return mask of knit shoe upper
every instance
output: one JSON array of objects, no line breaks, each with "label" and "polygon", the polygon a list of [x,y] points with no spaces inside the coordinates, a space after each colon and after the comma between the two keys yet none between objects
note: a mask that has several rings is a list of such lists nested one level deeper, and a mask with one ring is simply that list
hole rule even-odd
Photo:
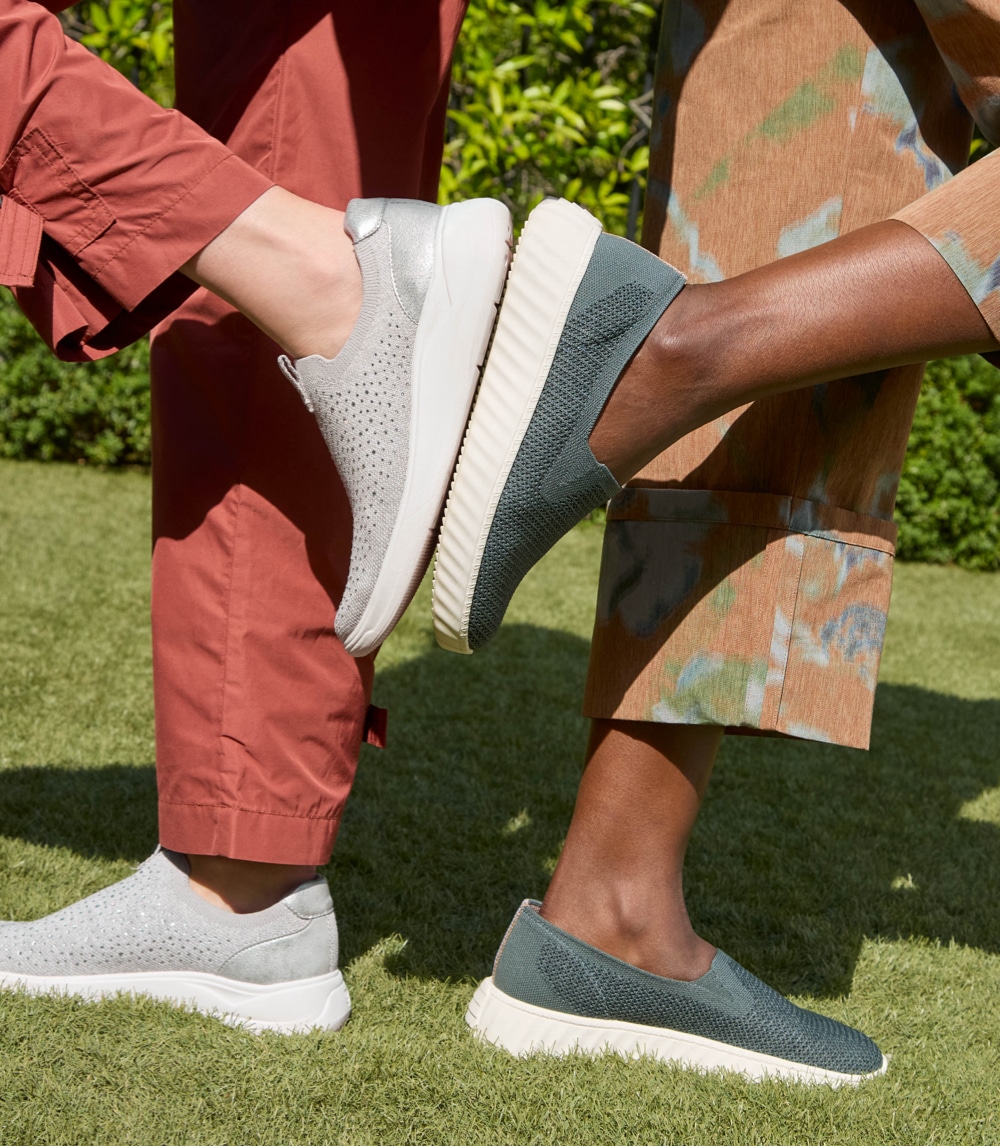
[{"label": "knit shoe upper", "polygon": [[[363,280],[363,300],[359,317],[345,346],[332,361],[316,355],[280,364],[317,420],[347,492],[353,519],[352,546],[348,580],[338,607],[335,628],[341,639],[355,630],[370,599],[398,514],[407,469],[411,404],[411,367],[418,322],[429,282],[435,230],[441,208],[421,202],[355,199],[349,204],[344,226],[353,241]],[[397,290],[393,256],[400,267],[401,290]]]},{"label": "knit shoe upper", "polygon": [[[578,1031],[590,1019],[610,1031],[619,1023],[634,1028],[659,1028],[665,1036],[694,1036],[697,1047],[720,1048],[729,1053],[720,1062],[736,1069],[775,1063],[778,1073],[806,1078],[827,1076],[823,1081],[852,1080],[884,1070],[885,1060],[875,1043],[861,1032],[832,1019],[794,1005],[719,950],[706,974],[691,982],[670,979],[651,974],[600,951],[557,928],[540,916],[537,903],[524,901],[498,950],[491,983],[507,999],[555,1019],[551,1040],[556,1042],[560,1015],[565,1017],[568,1031]],[[710,1061],[720,1064],[718,1052]]]},{"label": "knit shoe upper", "polygon": [[484,199],[442,207],[418,201],[387,199],[353,200],[344,218],[362,274],[363,300],[359,317],[345,346],[333,360],[314,354],[291,363],[284,355],[278,362],[315,416],[345,486],[354,521],[349,575],[336,615],[335,630],[351,655],[364,656],[378,647],[408,603],[429,561],[438,520],[495,316],[509,257],[510,215],[503,205]]},{"label": "knit shoe upper", "polygon": [[337,970],[338,946],[336,923],[327,883],[318,876],[269,909],[249,914],[234,914],[213,906],[190,888],[185,858],[161,848],[142,864],[133,875],[63,909],[33,922],[8,922],[0,925],[0,973],[40,976],[79,976],[126,972],[175,971],[206,972],[245,982],[272,983],[304,978]]},{"label": "knit shoe upper", "polygon": [[95,999],[122,993],[141,994],[188,1005],[256,1030],[295,1031],[315,1028],[338,1029],[350,1015],[350,1000],[338,967],[338,932],[327,882],[320,877],[307,881],[272,907],[253,913],[233,914],[209,903],[190,887],[186,857],[159,848],[134,874],[58,912],[32,922],[0,923],[0,986],[21,988],[31,992],[60,991]]}]

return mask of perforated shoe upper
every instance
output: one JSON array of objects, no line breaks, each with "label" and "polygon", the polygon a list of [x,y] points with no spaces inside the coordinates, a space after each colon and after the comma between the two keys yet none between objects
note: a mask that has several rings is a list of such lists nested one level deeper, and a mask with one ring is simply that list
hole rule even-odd
[{"label": "perforated shoe upper", "polygon": [[364,284],[361,313],[345,346],[333,360],[314,354],[291,363],[284,356],[279,363],[315,416],[345,487],[352,511],[353,531],[349,578],[337,611],[336,632],[343,638],[355,630],[370,598],[398,516],[409,460],[411,413],[411,369],[417,329],[433,266],[435,231],[442,208],[415,200],[351,200],[344,224],[353,241]]},{"label": "perforated shoe upper", "polygon": [[247,982],[270,983],[306,978],[336,970],[338,955],[337,929],[328,887],[322,878],[310,881],[266,911],[236,915],[211,905],[190,888],[185,857],[160,849],[144,862],[133,875],[42,919],[30,922],[8,922],[0,925],[0,972],[37,976],[78,976],[155,971],[207,972]]}]

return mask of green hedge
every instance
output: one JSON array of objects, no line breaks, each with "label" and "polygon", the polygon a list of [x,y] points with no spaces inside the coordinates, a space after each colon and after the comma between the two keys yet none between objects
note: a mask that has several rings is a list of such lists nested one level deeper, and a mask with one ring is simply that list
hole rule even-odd
[{"label": "green hedge", "polygon": [[[898,499],[899,558],[957,565],[979,570],[1000,570],[1000,373],[977,356],[931,364],[917,409]],[[63,365],[52,357],[8,298],[0,300],[0,457],[76,462],[108,466],[149,463],[148,349],[145,341],[114,357],[91,365]]]},{"label": "green hedge", "polygon": [[899,525],[898,552],[900,559],[941,563],[953,562],[969,569],[1000,570],[1000,373],[977,355],[933,363],[928,367],[911,434],[897,501],[896,518]]},{"label": "green hedge", "polygon": [[0,458],[69,461],[107,466],[149,463],[150,452],[148,340],[144,340],[110,358],[88,365],[61,364],[46,348],[5,291],[0,296]]}]

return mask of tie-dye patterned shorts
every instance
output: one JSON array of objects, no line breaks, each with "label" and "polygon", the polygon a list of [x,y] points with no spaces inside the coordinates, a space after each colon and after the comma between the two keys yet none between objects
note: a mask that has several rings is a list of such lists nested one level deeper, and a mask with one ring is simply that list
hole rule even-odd
[{"label": "tie-dye patterned shorts", "polygon": [[[892,577],[895,494],[923,369],[912,365],[758,401],[696,431],[657,458],[610,505],[585,707],[589,717],[710,725],[867,747]],[[655,88],[655,110],[643,242],[700,283],[720,280],[894,215],[928,237],[954,270],[1000,337],[1000,226],[991,192],[1000,184],[1000,154],[966,170],[974,114],[987,136],[1000,129],[1000,0],[667,0]]]}]

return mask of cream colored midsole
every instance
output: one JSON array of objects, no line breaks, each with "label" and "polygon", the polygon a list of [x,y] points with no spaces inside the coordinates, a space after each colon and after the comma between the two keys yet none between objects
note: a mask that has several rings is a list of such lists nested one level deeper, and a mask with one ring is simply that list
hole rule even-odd
[{"label": "cream colored midsole", "polygon": [[469,617],[485,546],[500,497],[549,372],[571,306],[602,230],[598,221],[583,209],[564,200],[546,200],[531,213],[519,240],[491,348],[445,510],[434,573],[433,616],[436,639],[441,648],[469,654]]},{"label": "cream colored midsole", "polygon": [[696,1035],[616,1020],[580,1017],[528,1004],[503,993],[489,977],[479,985],[467,1010],[466,1021],[480,1039],[501,1047],[518,1057],[539,1053],[557,1055],[614,1053],[627,1058],[647,1056],[704,1071],[724,1070],[739,1073],[752,1079],[783,1078],[809,1084],[852,1085],[885,1073],[888,1061],[884,1058],[880,1070],[860,1075],[840,1073],[747,1050]]}]

